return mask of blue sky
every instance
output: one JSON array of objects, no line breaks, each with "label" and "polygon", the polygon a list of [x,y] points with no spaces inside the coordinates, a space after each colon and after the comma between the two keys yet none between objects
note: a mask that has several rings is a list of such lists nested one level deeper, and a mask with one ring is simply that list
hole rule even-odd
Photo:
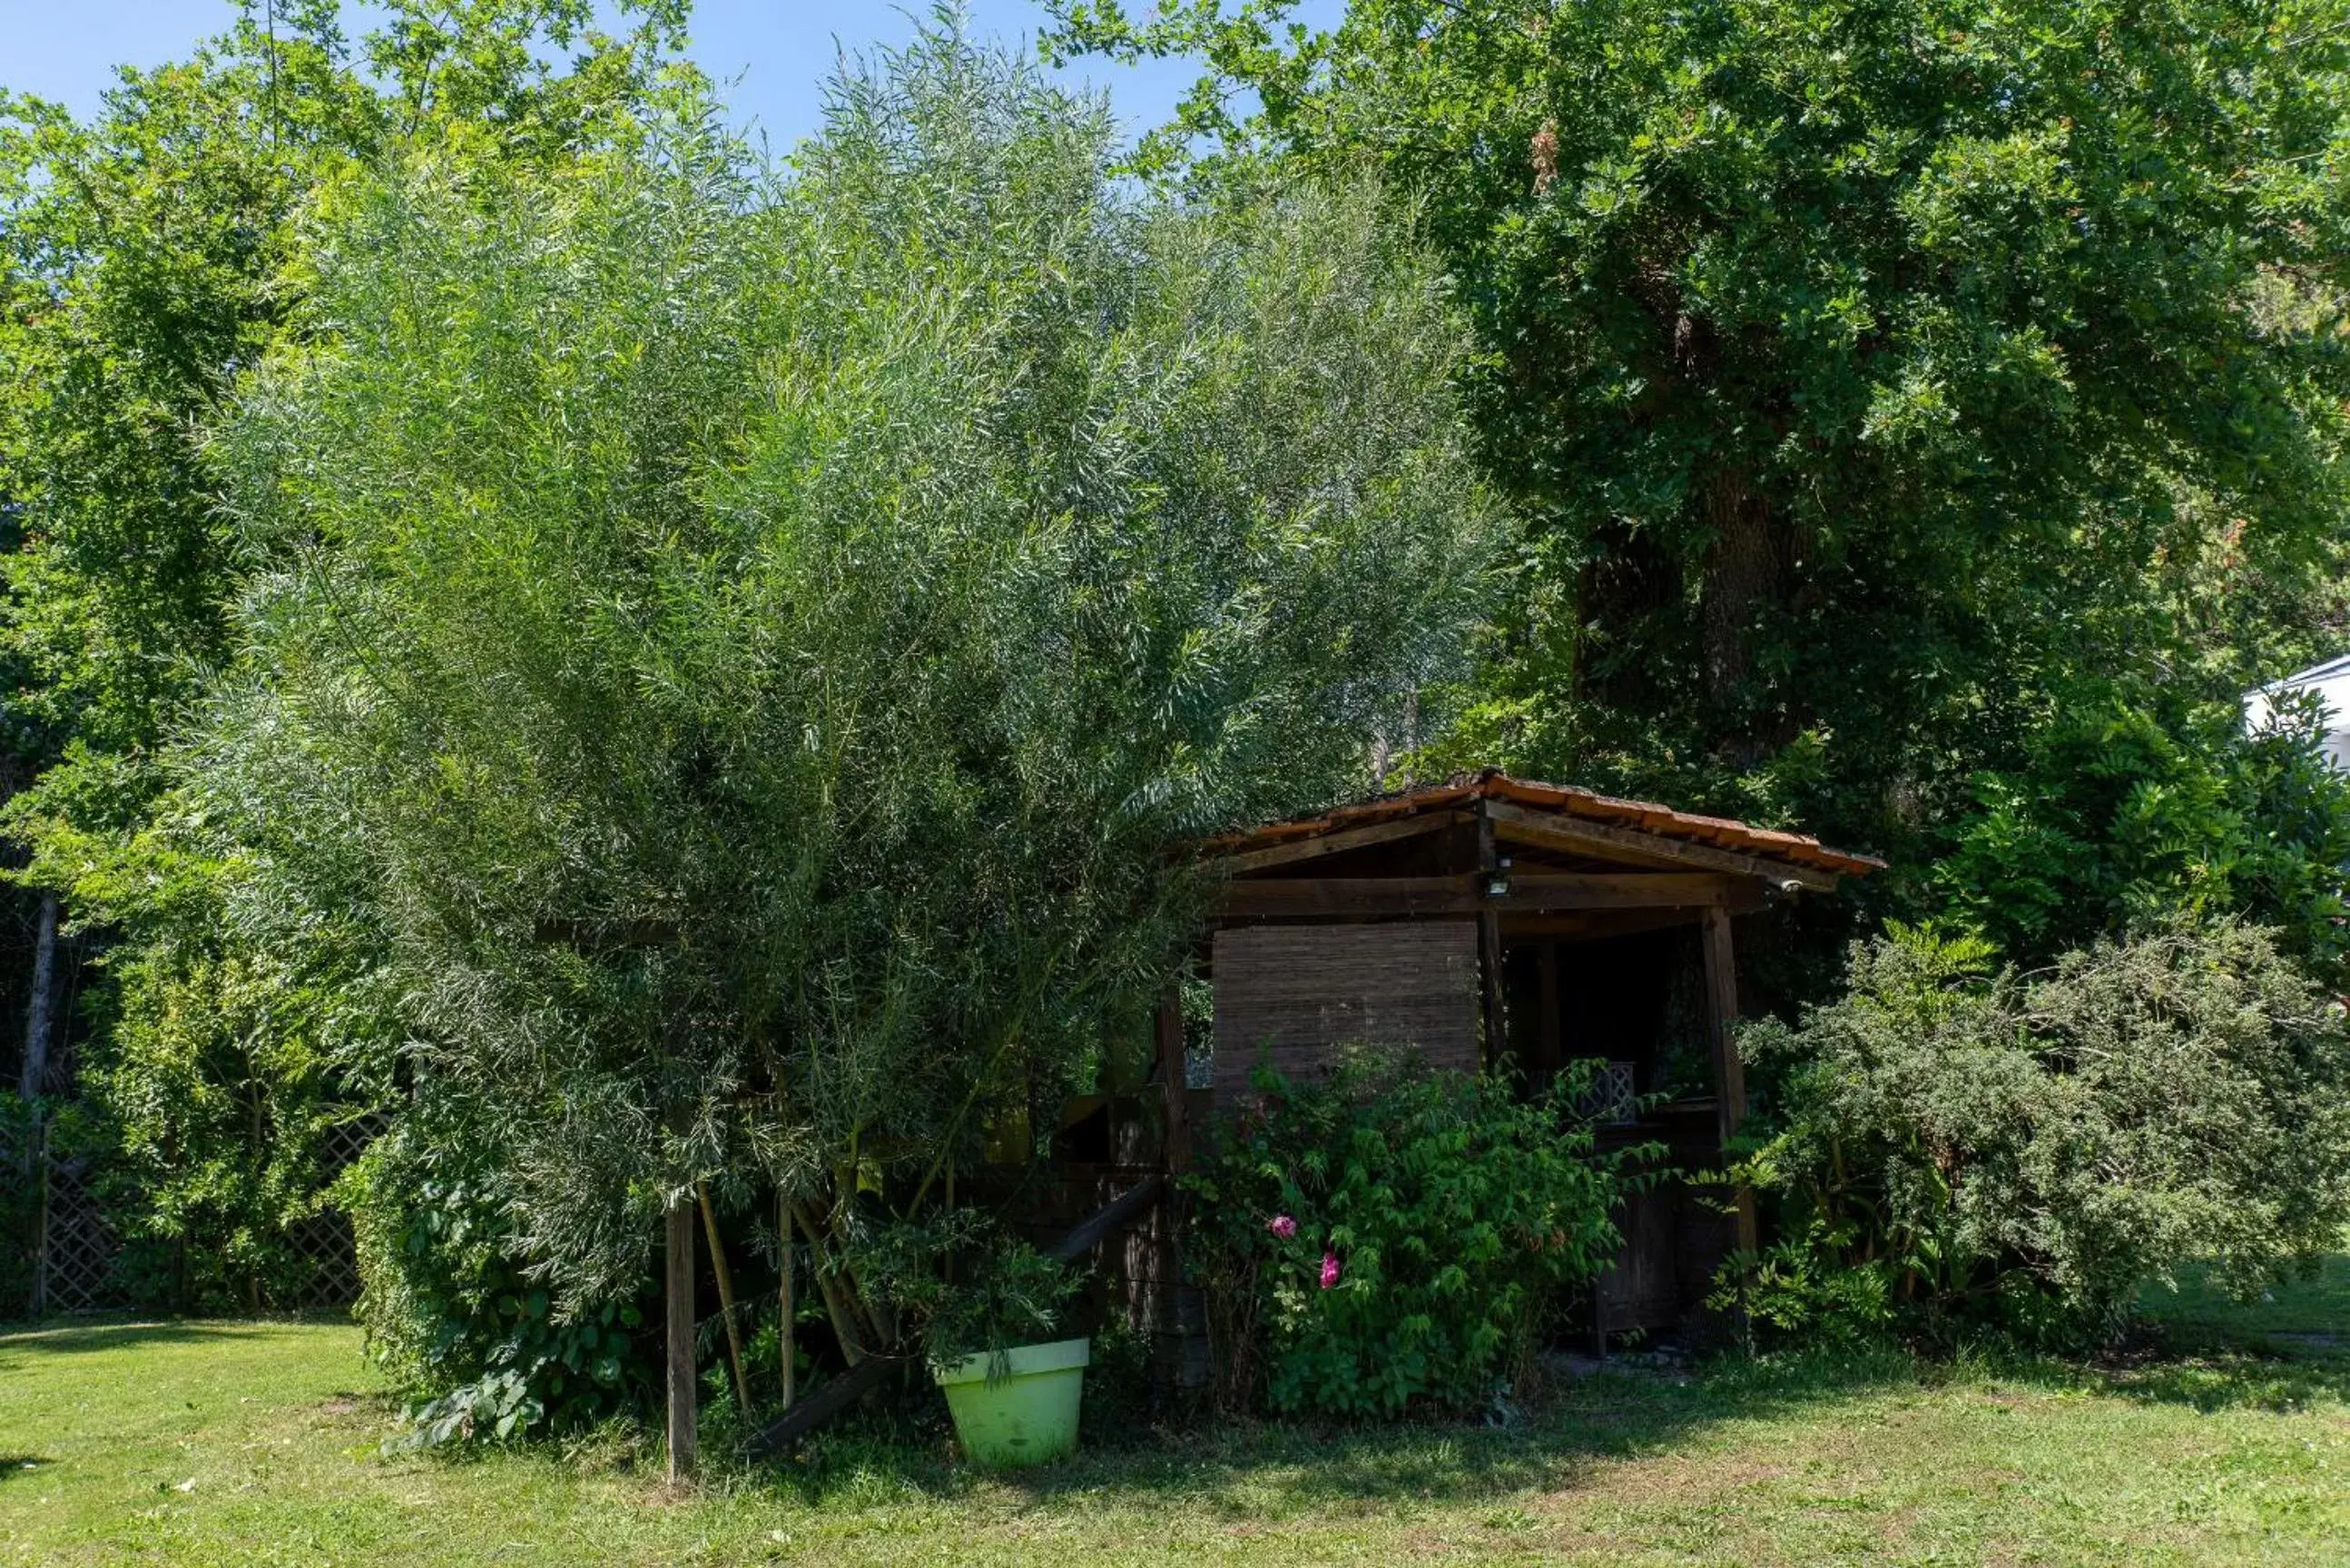
[{"label": "blue sky", "polygon": [[[719,82],[738,121],[763,127],[780,151],[815,129],[819,114],[819,86],[840,50],[902,42],[914,28],[907,8],[871,0],[696,0],[691,55]],[[183,57],[197,39],[221,30],[235,13],[229,0],[0,0],[0,87],[51,97],[84,114],[96,107],[118,63],[151,66]],[[1118,115],[1136,131],[1163,121],[1197,73],[1188,62],[1151,62],[1130,69],[1089,60],[1071,73],[1110,89]],[[1039,0],[972,0],[970,10],[976,29],[1011,38],[1034,37],[1046,18]],[[1336,13],[1336,0],[1305,6],[1308,18]],[[365,7],[353,6],[353,32],[361,31]]]}]

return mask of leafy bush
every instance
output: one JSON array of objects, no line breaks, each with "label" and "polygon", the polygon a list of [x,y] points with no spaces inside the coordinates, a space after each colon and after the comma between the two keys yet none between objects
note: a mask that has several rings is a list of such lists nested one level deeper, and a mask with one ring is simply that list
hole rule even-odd
[{"label": "leafy bush", "polygon": [[2210,915],[2234,913],[2272,929],[2282,951],[2328,982],[2342,984],[2350,938],[2343,867],[2350,863],[2350,781],[2324,757],[2319,712],[2289,707],[2270,728],[2247,736],[2237,702],[2198,706],[2162,691],[2131,697],[2113,685],[2063,693],[2060,712],[2031,737],[2021,766],[1976,779],[1980,815],[1970,819],[1933,874],[1949,915],[1997,942],[2003,955],[2027,965],[2047,962],[2095,933],[2121,932],[2182,908]]},{"label": "leafy bush", "polygon": [[844,1274],[864,1283],[867,1303],[895,1328],[899,1343],[921,1346],[934,1366],[947,1366],[976,1354],[994,1355],[1015,1346],[1054,1340],[1061,1330],[1067,1303],[1084,1282],[1080,1271],[1007,1234],[1002,1223],[983,1209],[932,1210],[920,1220],[877,1224],[843,1252]]},{"label": "leafy bush", "polygon": [[1621,1241],[1611,1219],[1622,1188],[1615,1158],[1596,1156],[1591,1130],[1571,1110],[1582,1085],[1571,1073],[1542,1097],[1523,1101],[1505,1080],[1417,1071],[1392,1058],[1364,1057],[1341,1067],[1326,1085],[1298,1085],[1266,1068],[1255,1076],[1260,1097],[1227,1127],[1201,1172],[1191,1179],[1191,1256],[1207,1292],[1221,1393],[1229,1407],[1262,1397],[1274,1410],[1349,1416],[1393,1415],[1421,1400],[1456,1406],[1483,1401],[1498,1379],[1523,1380],[1539,1328],[1564,1292],[1596,1276]]},{"label": "leafy bush", "polygon": [[998,1357],[1012,1347],[1053,1340],[1062,1327],[1064,1309],[1081,1282],[1076,1271],[1027,1244],[1019,1242],[983,1254],[970,1279],[944,1289],[929,1320],[927,1339],[933,1365],[947,1365],[973,1354]]},{"label": "leafy bush", "polygon": [[2145,935],[2067,954],[2044,972],[1989,971],[1990,945],[1905,929],[1852,951],[1847,995],[1809,1012],[1798,1028],[1767,1021],[1745,1031],[1742,1047],[1752,1059],[1788,1069],[1776,1130],[1748,1168],[1785,1205],[1783,1236],[1745,1279],[1748,1307],[1767,1323],[1904,1327],[1939,1340],[1990,1328],[2050,1345],[2079,1347],[2110,1338],[2124,1324],[2140,1285],[2200,1260],[2243,1291],[2334,1249],[2350,1215],[2350,1035],[2341,1010],[2280,954],[2269,931],[2225,919],[2200,925],[2178,919]]},{"label": "leafy bush", "polygon": [[353,1217],[364,1287],[359,1308],[369,1355],[412,1399],[407,1415],[414,1439],[428,1445],[457,1440],[502,1440],[537,1431],[577,1431],[638,1408],[662,1376],[656,1346],[641,1331],[653,1315],[636,1298],[608,1298],[559,1314],[547,1287],[532,1278],[510,1215],[495,1190],[488,1160],[462,1152],[479,1145],[446,1127],[426,1131],[410,1121],[377,1141],[338,1184],[338,1196]]}]

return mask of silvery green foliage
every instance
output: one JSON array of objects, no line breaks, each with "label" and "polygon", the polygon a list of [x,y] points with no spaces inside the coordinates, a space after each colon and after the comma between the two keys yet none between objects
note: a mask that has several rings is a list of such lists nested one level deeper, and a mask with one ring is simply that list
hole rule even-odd
[{"label": "silvery green foliage", "polygon": [[2182,921],[2068,954],[2047,971],[1986,975],[1987,946],[1904,930],[1853,952],[1846,995],[1807,1014],[1799,1029],[1768,1023],[1746,1032],[1747,1054],[1790,1066],[1779,1132],[1756,1162],[1761,1175],[1796,1199],[1796,1233],[1833,1257],[1765,1259],[1791,1274],[1817,1275],[1823,1262],[1883,1275],[1873,1298],[1935,1314],[1944,1329],[1996,1320],[2043,1338],[2076,1343],[2108,1335],[2126,1320],[2142,1284],[2205,1261],[2241,1290],[2337,1248],[2350,1214],[2350,1036],[2341,1009],[2278,953],[2270,932],[2226,919],[2200,926]]},{"label": "silvery green foliage", "polygon": [[1189,936],[1198,890],[1173,868],[1181,841],[1359,788],[1367,739],[1461,653],[1502,537],[1448,389],[1464,342],[1439,277],[1360,190],[1269,192],[1240,212],[1194,212],[1118,184],[1105,106],[1048,90],[1027,67],[939,32],[836,83],[827,130],[773,175],[697,124],[655,129],[639,151],[556,172],[448,168],[423,155],[324,204],[307,348],[266,367],[221,443],[257,582],[241,614],[244,657],[190,768],[249,846],[251,919],[359,910],[402,988],[408,1072],[503,1144],[522,1232],[571,1301],[607,1293],[642,1266],[652,1206],[694,1177],[774,1174],[804,1194],[915,1190],[1007,1113],[1055,1104],[1105,1039],[1146,1007]]}]

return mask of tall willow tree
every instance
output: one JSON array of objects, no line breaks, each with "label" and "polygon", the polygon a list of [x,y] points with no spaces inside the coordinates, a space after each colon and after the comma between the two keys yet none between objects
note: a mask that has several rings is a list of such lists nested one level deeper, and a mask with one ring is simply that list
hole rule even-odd
[{"label": "tall willow tree", "polygon": [[306,347],[276,357],[221,441],[257,578],[238,622],[244,662],[186,759],[191,820],[234,823],[255,929],[355,910],[401,1000],[405,1073],[493,1140],[529,1254],[575,1303],[641,1279],[657,1207],[713,1175],[775,1182],[823,1229],[919,1205],[996,1129],[1063,1095],[1150,1004],[1190,936],[1184,839],[1351,789],[1412,691],[1455,670],[1501,539],[1449,387],[1466,348],[1438,274],[1361,190],[1273,192],[1224,214],[1142,198],[1111,176],[1115,133],[1103,104],[1051,91],[1032,71],[943,32],[835,82],[825,131],[773,178],[690,121],[586,167],[480,169],[420,157],[338,200],[317,253]]}]

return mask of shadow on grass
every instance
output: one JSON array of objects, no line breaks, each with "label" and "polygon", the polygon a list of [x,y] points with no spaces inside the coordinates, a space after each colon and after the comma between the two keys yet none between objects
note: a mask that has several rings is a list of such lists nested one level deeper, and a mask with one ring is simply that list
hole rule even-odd
[{"label": "shadow on grass", "polygon": [[0,1453],[0,1484],[30,1476],[42,1468],[54,1464],[55,1460],[41,1455]]},{"label": "shadow on grass", "polygon": [[2184,1271],[2175,1288],[2149,1287],[2140,1301],[2143,1314],[2158,1336],[2158,1355],[2110,1375],[2113,1391],[2135,1399],[2186,1405],[2207,1412],[2233,1407],[2291,1411],[2324,1399],[2350,1403],[2350,1255],[2327,1257],[2303,1275],[2272,1285],[2250,1301],[2235,1299],[2199,1268]]},{"label": "shadow on grass", "polygon": [[2113,1393],[2137,1401],[2186,1406],[2209,1414],[2237,1408],[2287,1413],[2327,1402],[2350,1404],[2350,1357],[2309,1358],[2253,1351],[2227,1351],[2111,1374],[2106,1384]]},{"label": "shadow on grass", "polygon": [[1458,1420],[1354,1426],[1298,1421],[1224,1421],[1108,1442],[1094,1438],[1073,1458],[1033,1472],[991,1476],[947,1462],[942,1441],[916,1445],[842,1433],[818,1442],[805,1463],[787,1462],[757,1471],[816,1505],[857,1507],[954,1497],[983,1486],[1010,1488],[1026,1506],[1083,1506],[1087,1499],[1136,1502],[1179,1500],[1241,1518],[1331,1506],[1391,1507],[1399,1502],[1457,1503],[1573,1488],[1597,1465],[1656,1450],[1696,1430],[1725,1421],[1773,1418],[1887,1388],[1917,1386],[1918,1364],[1896,1351],[1722,1361],[1687,1374],[1608,1370],[1560,1386],[1535,1411],[1503,1427]]},{"label": "shadow on grass", "polygon": [[0,1326],[0,1371],[17,1370],[42,1357],[133,1349],[157,1345],[232,1340],[283,1324],[274,1321],[124,1321],[93,1322],[85,1320],[68,1323],[26,1324]]},{"label": "shadow on grass", "polygon": [[2154,1313],[2155,1336],[2136,1358],[2104,1365],[2007,1352],[1926,1360],[1896,1349],[1799,1348],[1751,1360],[1725,1356],[1682,1374],[1613,1370],[1564,1383],[1534,1413],[1504,1428],[1461,1421],[1354,1426],[1274,1421],[1222,1422],[1106,1441],[1095,1435],[1075,1458],[1033,1473],[993,1478],[948,1462],[942,1428],[920,1437],[839,1431],[819,1439],[805,1461],[764,1467],[756,1474],[820,1505],[850,1507],[951,1498],[983,1486],[1010,1488],[1026,1506],[1084,1506],[1085,1500],[1175,1501],[1251,1517],[1314,1507],[1469,1501],[1575,1488],[1600,1464],[1669,1449],[1723,1422],[1775,1420],[1880,1394],[2013,1386],[2219,1411],[2290,1412],[2350,1397],[2350,1260],[2331,1260],[2318,1281],[2259,1303],[2234,1303],[2199,1280],[2169,1314]]}]

